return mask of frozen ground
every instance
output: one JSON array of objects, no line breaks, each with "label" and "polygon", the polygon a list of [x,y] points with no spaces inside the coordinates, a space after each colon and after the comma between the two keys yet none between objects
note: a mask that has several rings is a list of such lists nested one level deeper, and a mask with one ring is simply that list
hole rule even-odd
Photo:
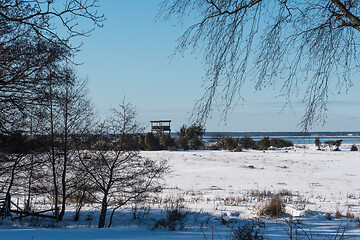
[{"label": "frozen ground", "polygon": [[[23,227],[21,223],[11,227],[6,220],[0,226],[0,239],[189,239],[228,239],[230,228],[243,224],[243,220],[257,218],[258,210],[275,194],[280,194],[286,205],[285,219],[295,219],[307,233],[312,233],[314,239],[336,239],[336,233],[346,227],[346,235],[360,240],[360,226],[357,220],[360,216],[360,152],[349,152],[350,146],[343,146],[341,152],[317,151],[314,146],[307,145],[305,149],[299,146],[292,150],[254,151],[235,152],[223,151],[174,151],[142,152],[143,156],[156,159],[167,158],[173,170],[165,179],[165,190],[147,206],[145,211],[139,210],[137,220],[133,219],[133,210],[125,209],[116,213],[113,227],[109,229],[96,229],[97,212],[82,212],[81,220],[75,223],[71,221],[71,212],[64,223],[54,225],[58,228],[44,228],[44,226],[53,224],[44,222],[32,224],[36,227]],[[261,217],[260,221],[266,227],[260,229],[266,239],[289,239],[287,232],[289,226],[284,219],[272,219]],[[180,202],[185,216],[183,222],[175,227],[175,232],[160,228],[152,230],[154,224],[165,217],[167,208],[171,208],[176,202]],[[347,213],[355,217],[351,219],[344,218]],[[339,218],[335,218],[337,211]]]}]

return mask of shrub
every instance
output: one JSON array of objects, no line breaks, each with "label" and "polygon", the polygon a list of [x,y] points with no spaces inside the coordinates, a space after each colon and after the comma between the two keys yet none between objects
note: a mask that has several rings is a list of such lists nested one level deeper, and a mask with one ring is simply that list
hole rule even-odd
[{"label": "shrub", "polygon": [[224,147],[224,142],[225,136],[222,134],[215,134],[217,135],[213,135],[212,138],[209,139],[209,142],[212,150],[216,150],[223,149]]},{"label": "shrub", "polygon": [[171,200],[169,201],[168,205],[165,206],[166,213],[166,217],[155,222],[154,227],[153,225],[153,230],[160,228],[164,228],[169,230],[172,231],[179,230],[183,230],[185,226],[185,221],[189,213],[189,210],[185,207],[184,203],[183,198],[177,198],[179,199]]},{"label": "shrub", "polygon": [[140,147],[141,150],[145,150],[146,148],[145,139],[145,135],[141,134],[140,134],[138,139],[138,143]]},{"label": "shrub", "polygon": [[154,150],[158,150],[159,148],[159,141],[157,137],[151,132],[150,132],[145,135],[145,143],[146,149],[151,151]]},{"label": "shrub", "polygon": [[203,145],[202,137],[206,130],[199,125],[194,124],[189,127],[183,125],[178,133],[179,135],[178,143],[179,147],[185,150],[189,150],[190,149],[195,150],[200,149]]},{"label": "shrub", "polygon": [[341,146],[343,140],[336,140],[335,143],[336,149],[333,151],[340,151],[339,147]]},{"label": "shrub", "polygon": [[139,145],[138,140],[136,135],[128,134],[124,134],[120,136],[117,141],[117,147],[122,150],[131,151],[135,151],[139,150],[140,146]]},{"label": "shrub", "polygon": [[173,138],[168,134],[161,134],[160,137],[160,145],[161,149],[166,150],[170,149],[171,148],[175,147],[175,139]]},{"label": "shrub", "polygon": [[345,216],[347,220],[348,219],[353,219],[354,218],[354,214],[353,214],[348,211]]},{"label": "shrub", "polygon": [[354,144],[352,145],[350,150],[353,151],[358,151],[358,147]]},{"label": "shrub", "polygon": [[263,139],[258,141],[257,143],[256,141],[256,147],[260,150],[266,150],[271,146],[270,143],[269,137],[264,137]]},{"label": "shrub", "polygon": [[196,150],[200,149],[203,145],[203,144],[202,140],[196,137],[197,138],[192,138],[188,141],[189,145],[189,149],[194,150]]},{"label": "shrub", "polygon": [[238,145],[235,149],[234,151],[237,152],[242,152],[243,150],[241,145]]},{"label": "shrub", "polygon": [[178,146],[182,149],[185,150],[189,150],[189,146],[188,141],[184,136],[179,136],[178,140],[177,141]]},{"label": "shrub", "polygon": [[240,146],[244,149],[251,149],[255,148],[256,144],[256,143],[252,138],[248,136],[243,136],[245,137],[240,138],[238,142]]},{"label": "shrub", "polygon": [[259,215],[264,216],[273,217],[277,218],[282,216],[284,213],[285,209],[285,205],[283,202],[283,201],[279,195],[276,195],[272,198],[271,198],[270,202],[265,205],[259,212]]},{"label": "shrub", "polygon": [[260,240],[264,239],[263,234],[261,231],[261,228],[264,228],[265,223],[258,221],[244,221],[241,225],[236,227],[237,228],[233,228],[229,238],[231,240]]},{"label": "shrub", "polygon": [[333,219],[330,213],[325,213],[325,218],[328,220],[332,220]]},{"label": "shrub", "polygon": [[226,150],[232,150],[234,149],[236,144],[233,138],[231,137],[226,137],[224,140],[224,147],[222,147]]},{"label": "shrub", "polygon": [[341,219],[343,216],[339,210],[336,210],[335,217],[337,219]]},{"label": "shrub", "polygon": [[335,141],[325,141],[324,144],[328,145],[330,149],[331,151],[334,145],[335,145]]},{"label": "shrub", "polygon": [[291,142],[292,141],[281,139],[274,138],[270,140],[270,146],[281,148],[293,146],[295,145]]},{"label": "shrub", "polygon": [[343,140],[338,140],[334,141],[329,141],[323,142],[329,146],[329,147],[331,151],[334,146],[337,147],[333,150],[335,151],[340,151],[339,147],[341,146]]}]

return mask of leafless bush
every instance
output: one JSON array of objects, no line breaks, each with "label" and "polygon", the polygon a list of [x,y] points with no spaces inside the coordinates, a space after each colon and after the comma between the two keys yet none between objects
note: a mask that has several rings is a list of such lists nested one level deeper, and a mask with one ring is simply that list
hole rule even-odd
[{"label": "leafless bush", "polygon": [[[286,227],[281,227],[287,232],[289,239],[295,239],[293,240],[302,239],[311,240],[315,239],[314,234],[311,230],[307,230],[303,228],[303,224],[302,222],[298,220],[290,219],[291,220],[283,219],[286,223]],[[341,223],[337,228],[336,233],[332,235],[323,236],[323,239],[335,240],[354,239],[355,239],[354,236],[345,236],[345,234],[347,230],[347,225],[343,227]]]},{"label": "leafless bush", "polygon": [[233,228],[230,235],[229,239],[232,240],[260,240],[264,239],[264,235],[261,231],[262,228],[265,228],[265,223],[261,221],[257,220],[253,220],[249,221],[243,221],[240,225]]},{"label": "leafless bush", "polygon": [[358,218],[354,221],[357,223],[358,227],[360,227],[360,218]]},{"label": "leafless bush", "polygon": [[332,220],[333,219],[330,213],[325,213],[325,218],[328,220]]},{"label": "leafless bush", "polygon": [[286,232],[290,240],[291,239],[303,239],[303,236],[305,239],[312,240],[313,238],[313,234],[311,230],[306,232],[302,226],[303,225],[302,221],[299,220],[289,219],[290,220],[284,219],[286,226],[281,228],[286,231]]},{"label": "leafless bush", "polygon": [[289,196],[293,195],[291,191],[286,189],[281,189],[283,190],[280,190],[278,194],[281,196]]},{"label": "leafless bush", "polygon": [[185,221],[190,212],[189,213],[189,209],[185,206],[183,198],[179,197],[179,198],[168,201],[166,205],[165,205],[166,217],[155,222],[155,223],[152,229],[154,230],[159,228],[163,228],[167,229],[171,231],[179,230],[183,230],[185,227]]}]

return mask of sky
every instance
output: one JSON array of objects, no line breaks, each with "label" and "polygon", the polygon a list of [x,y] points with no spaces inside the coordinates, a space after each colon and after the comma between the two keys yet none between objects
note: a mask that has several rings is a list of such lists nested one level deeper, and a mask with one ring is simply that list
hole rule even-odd
[{"label": "sky", "polygon": [[[136,107],[138,120],[146,127],[147,132],[150,128],[150,120],[172,120],[171,126],[173,131],[177,131],[183,124],[187,125],[191,124],[189,120],[195,103],[204,93],[203,83],[205,74],[205,68],[201,56],[192,54],[191,49],[183,56],[173,55],[177,44],[177,40],[186,29],[188,23],[178,24],[175,20],[161,21],[156,21],[160,0],[99,0],[99,11],[105,14],[106,20],[103,28],[97,28],[90,37],[81,39],[83,43],[82,50],[75,56],[75,62],[82,64],[77,67],[79,76],[87,78],[89,94],[100,116],[103,117],[109,114],[109,107],[115,107],[125,97],[127,101]],[[278,86],[273,89],[268,89],[256,92],[252,85],[244,86],[242,93],[245,100],[240,102],[235,108],[231,110],[225,121],[221,110],[215,110],[205,126],[206,131],[229,131],[233,132],[262,131],[302,131],[299,125],[304,109],[304,104],[299,103],[300,96],[294,96],[291,106],[283,108],[286,100],[280,97]],[[337,94],[330,91],[326,124],[314,126],[310,131],[360,131],[360,96],[360,81],[353,79],[355,85],[347,93]]]}]

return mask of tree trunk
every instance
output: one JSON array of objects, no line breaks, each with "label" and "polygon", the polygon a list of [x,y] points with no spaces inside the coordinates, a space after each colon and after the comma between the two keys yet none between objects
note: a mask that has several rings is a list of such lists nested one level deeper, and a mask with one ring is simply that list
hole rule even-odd
[{"label": "tree trunk", "polygon": [[9,195],[10,197],[10,192],[14,182],[16,167],[17,169],[17,165],[19,162],[19,158],[17,157],[11,170],[11,176],[8,188],[6,194],[7,197]]},{"label": "tree trunk", "polygon": [[28,194],[25,208],[23,209],[26,211],[30,211],[30,205],[31,191],[32,179],[34,163],[33,157],[34,157],[32,152],[31,157],[31,163],[29,176],[28,183]]},{"label": "tree trunk", "polygon": [[55,213],[55,217],[58,221],[58,188],[57,183],[56,168],[55,149],[55,145],[54,126],[53,105],[53,100],[52,83],[51,78],[50,80],[50,117],[51,137],[51,160],[53,177],[54,191],[54,197],[55,209],[56,209]]},{"label": "tree trunk", "polygon": [[118,205],[120,206],[115,207],[112,211],[110,218],[108,227],[110,228],[112,224],[113,217],[116,210],[122,206],[123,205]]},{"label": "tree trunk", "polygon": [[103,196],[101,211],[99,221],[98,228],[102,228],[106,225],[105,224],[107,209],[107,204],[108,206],[107,199],[107,195],[109,194],[105,193],[104,194],[104,198]]},{"label": "tree trunk", "polygon": [[62,202],[61,211],[58,218],[61,222],[65,213],[66,201],[67,196],[66,195],[66,179],[68,156],[68,107],[68,86],[66,86],[65,93],[65,97],[64,122],[64,143],[63,147],[64,160],[63,164],[62,181]]}]

